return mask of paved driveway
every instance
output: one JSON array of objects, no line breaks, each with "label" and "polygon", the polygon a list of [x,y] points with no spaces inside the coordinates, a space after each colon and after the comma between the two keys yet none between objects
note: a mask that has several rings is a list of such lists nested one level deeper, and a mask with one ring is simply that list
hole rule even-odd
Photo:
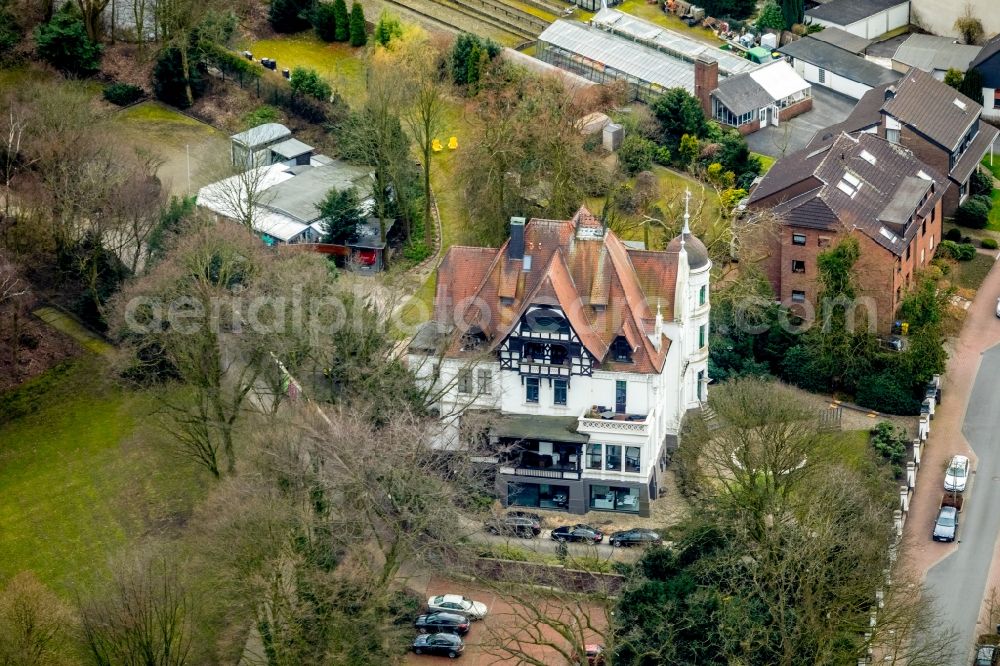
[{"label": "paved driveway", "polygon": [[848,116],[855,106],[856,101],[826,88],[814,85],[812,89],[814,101],[812,110],[783,123],[778,127],[770,126],[747,136],[748,145],[752,151],[777,158],[805,147],[819,130],[841,122]]},{"label": "paved driveway", "polygon": [[[982,286],[968,313],[966,322],[950,356],[943,387],[943,402],[933,423],[904,535],[904,561],[913,573],[923,576],[943,621],[950,623],[960,635],[955,654],[970,656],[975,634],[982,632],[976,625],[990,572],[1000,525],[1000,451],[995,440],[1000,428],[1000,348],[995,346],[1000,340],[1000,325],[995,316],[996,299],[1000,291],[1000,270],[994,269]],[[960,522],[959,543],[950,545],[934,543],[930,536],[937,508],[943,495],[944,469],[950,456],[959,453],[970,455],[974,462],[974,471]]]}]

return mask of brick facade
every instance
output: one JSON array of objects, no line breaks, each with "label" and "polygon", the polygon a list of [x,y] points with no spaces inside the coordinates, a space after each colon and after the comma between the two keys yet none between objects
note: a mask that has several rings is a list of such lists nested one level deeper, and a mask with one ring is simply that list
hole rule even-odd
[{"label": "brick facade", "polygon": [[813,108],[813,101],[812,97],[810,97],[790,105],[779,111],[779,121],[784,122],[810,110]]},{"label": "brick facade", "polygon": [[704,113],[709,118],[713,117],[711,94],[718,87],[719,77],[719,62],[708,56],[703,55],[696,58],[694,64],[694,96],[699,99]]}]

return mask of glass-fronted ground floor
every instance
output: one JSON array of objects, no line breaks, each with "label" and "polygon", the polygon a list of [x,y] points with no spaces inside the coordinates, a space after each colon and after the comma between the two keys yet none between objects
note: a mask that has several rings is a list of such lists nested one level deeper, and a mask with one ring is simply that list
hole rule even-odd
[{"label": "glass-fronted ground floor", "polygon": [[627,483],[584,479],[567,481],[563,479],[549,483],[543,483],[537,478],[500,474],[497,479],[497,491],[504,505],[562,511],[574,514],[584,514],[590,511],[608,511],[648,516],[650,499],[657,497],[658,490],[655,476],[647,482]]}]

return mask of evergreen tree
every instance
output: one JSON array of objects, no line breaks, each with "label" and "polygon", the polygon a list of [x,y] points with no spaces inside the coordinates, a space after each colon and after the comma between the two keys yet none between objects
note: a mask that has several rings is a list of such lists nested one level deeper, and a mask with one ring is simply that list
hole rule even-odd
[{"label": "evergreen tree", "polygon": [[335,41],[340,42],[347,42],[350,38],[350,18],[345,0],[336,0],[333,4],[334,9],[335,27]]},{"label": "evergreen tree", "polygon": [[796,24],[801,24],[804,19],[804,9],[803,0],[782,0],[781,7],[785,20],[785,27],[789,29]]},{"label": "evergreen tree", "polygon": [[979,104],[982,105],[984,101],[983,94],[983,82],[981,73],[975,68],[967,71],[958,90],[963,94]]},{"label": "evergreen tree", "polygon": [[[204,91],[206,66],[196,59],[197,64],[191,67],[191,78],[188,82],[183,66],[180,49],[172,46],[162,50],[158,56],[153,71],[153,80],[154,92],[157,98],[169,104],[182,108],[190,106],[186,91],[189,83],[193,97],[197,99]],[[188,57],[195,58],[193,50]]]},{"label": "evergreen tree", "polygon": [[671,88],[655,101],[652,107],[653,113],[660,126],[661,134],[661,142],[670,148],[672,152],[676,152],[681,138],[684,134],[696,137],[703,137],[706,127],[706,119],[699,100],[682,88]]},{"label": "evergreen tree", "polygon": [[364,46],[367,42],[367,36],[365,20],[363,9],[359,2],[354,2],[352,6],[350,18],[350,42],[351,46],[356,47]]},{"label": "evergreen tree", "polygon": [[759,30],[768,29],[783,30],[786,26],[785,18],[781,8],[772,0],[764,5],[759,14],[755,24]]},{"label": "evergreen tree", "polygon": [[334,4],[326,3],[318,3],[312,15],[312,23],[318,37],[325,42],[332,42],[336,40],[336,35],[339,28],[336,18],[336,10]]},{"label": "evergreen tree", "polygon": [[271,0],[268,16],[268,20],[275,31],[281,33],[292,33],[302,31],[309,27],[310,0]]},{"label": "evergreen tree", "polygon": [[318,207],[320,212],[324,231],[324,243],[343,244],[351,241],[355,238],[357,227],[363,220],[363,214],[361,210],[357,193],[354,187],[340,192],[332,188]]},{"label": "evergreen tree", "polygon": [[960,90],[964,76],[962,72],[955,68],[949,68],[944,77],[944,83],[952,87],[957,90]]},{"label": "evergreen tree", "polygon": [[84,24],[80,19],[66,11],[59,11],[49,23],[39,26],[35,31],[36,49],[40,58],[62,72],[84,76],[90,75],[98,70],[102,49],[101,45],[92,42],[87,35]]},{"label": "evergreen tree", "polygon": [[389,43],[394,39],[402,36],[402,26],[398,18],[386,11],[382,11],[374,30],[374,38],[375,42],[384,47],[388,47]]}]

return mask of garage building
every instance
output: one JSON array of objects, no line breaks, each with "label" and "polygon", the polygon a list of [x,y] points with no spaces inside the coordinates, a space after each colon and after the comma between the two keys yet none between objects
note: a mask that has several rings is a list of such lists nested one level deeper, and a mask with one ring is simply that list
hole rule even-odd
[{"label": "garage building", "polygon": [[902,77],[901,73],[880,66],[832,44],[808,37],[806,37],[781,47],[778,51],[790,58],[795,71],[807,81],[815,85],[823,86],[857,100],[873,87],[898,81]]},{"label": "garage building", "polygon": [[886,33],[909,24],[910,18],[910,0],[833,0],[805,11],[806,21],[827,27],[835,27],[867,39],[874,39]]}]

